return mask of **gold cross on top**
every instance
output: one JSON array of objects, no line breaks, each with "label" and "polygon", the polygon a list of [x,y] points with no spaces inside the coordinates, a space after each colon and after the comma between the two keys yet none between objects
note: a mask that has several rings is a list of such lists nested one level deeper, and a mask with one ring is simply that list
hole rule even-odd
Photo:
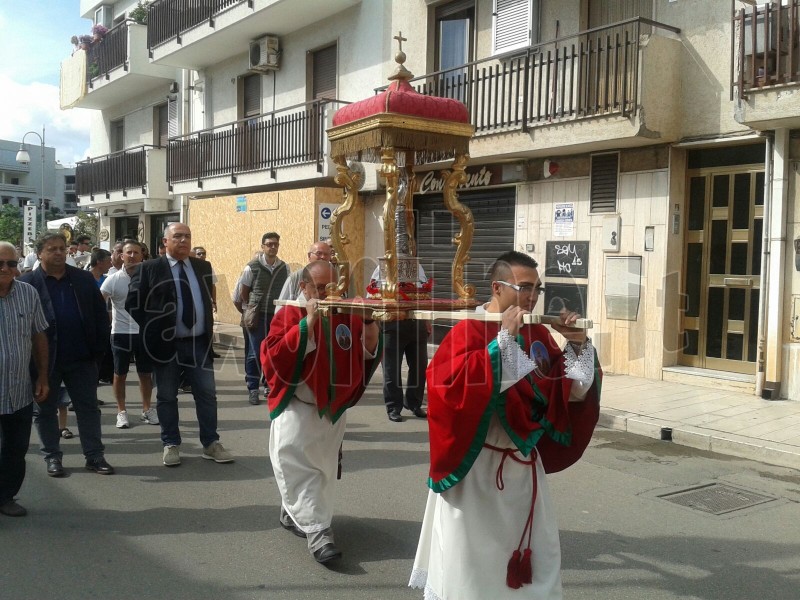
[{"label": "gold cross on top", "polygon": [[402,52],[402,42],[407,41],[407,38],[404,38],[401,31],[399,31],[397,35],[392,38],[396,40],[397,40],[399,44],[399,51]]}]

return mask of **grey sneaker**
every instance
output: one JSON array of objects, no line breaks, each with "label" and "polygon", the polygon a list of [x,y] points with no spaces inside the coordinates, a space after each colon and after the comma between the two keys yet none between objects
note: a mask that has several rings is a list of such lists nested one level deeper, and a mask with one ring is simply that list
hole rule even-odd
[{"label": "grey sneaker", "polygon": [[249,400],[248,400],[251,405],[258,405],[260,401],[259,396],[259,389],[249,390]]},{"label": "grey sneaker", "polygon": [[158,425],[159,421],[156,409],[151,407],[151,408],[143,412],[140,418],[143,422],[154,425]]},{"label": "grey sneaker", "polygon": [[230,463],[234,461],[233,456],[226,450],[224,448],[220,442],[216,441],[206,447],[205,447],[201,456],[205,459],[212,460],[218,463]]},{"label": "grey sneaker", "polygon": [[181,461],[179,453],[179,447],[174,445],[164,446],[163,455],[163,464],[168,467],[172,467],[180,465]]}]

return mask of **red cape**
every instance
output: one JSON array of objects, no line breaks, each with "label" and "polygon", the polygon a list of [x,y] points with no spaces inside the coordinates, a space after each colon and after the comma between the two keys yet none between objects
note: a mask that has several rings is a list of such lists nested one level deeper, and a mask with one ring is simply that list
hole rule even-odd
[{"label": "red cape", "polygon": [[457,324],[441,343],[427,370],[428,398],[428,415],[431,457],[429,487],[439,493],[460,482],[468,472],[483,447],[491,417],[495,413],[516,447],[527,457],[535,446],[548,473],[562,470],[578,460],[588,444],[599,416],[599,399],[602,374],[598,365],[595,372],[595,382],[584,400],[580,402],[568,402],[573,380],[564,377],[564,356],[545,326],[537,325],[523,327],[518,338],[522,349],[532,355],[541,368],[503,392],[499,392],[502,372],[500,352],[496,339],[500,324],[466,319]]},{"label": "red cape", "polygon": [[260,355],[264,373],[269,387],[268,402],[271,419],[278,417],[292,398],[298,383],[303,382],[308,385],[315,396],[320,417],[327,413],[335,423],[345,410],[358,402],[380,360],[382,350],[379,343],[375,359],[366,359],[362,342],[363,322],[359,316],[338,314],[319,318],[315,326],[314,337],[316,348],[306,355],[308,329],[306,321],[306,311],[297,307],[286,306],[276,313],[272,321],[269,333],[262,345]]}]

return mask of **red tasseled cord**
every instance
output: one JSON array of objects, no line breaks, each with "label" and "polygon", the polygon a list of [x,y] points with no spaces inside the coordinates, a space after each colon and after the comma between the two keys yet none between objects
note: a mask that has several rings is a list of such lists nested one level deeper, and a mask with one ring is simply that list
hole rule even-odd
[{"label": "red tasseled cord", "polygon": [[532,583],[532,564],[531,549],[526,547],[520,560],[519,573],[520,582],[523,584],[528,584]]},{"label": "red tasseled cord", "polygon": [[508,587],[514,589],[518,589],[523,586],[520,577],[520,563],[521,555],[519,550],[515,550],[512,555],[508,563],[507,570],[507,575],[506,582]]}]

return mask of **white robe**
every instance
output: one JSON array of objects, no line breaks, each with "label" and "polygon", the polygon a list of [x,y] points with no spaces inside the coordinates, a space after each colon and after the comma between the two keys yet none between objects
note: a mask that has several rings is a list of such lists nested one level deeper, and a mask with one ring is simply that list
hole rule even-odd
[{"label": "white robe", "polygon": [[[409,586],[424,589],[424,600],[561,600],[560,543],[555,511],[540,458],[536,459],[538,491],[535,504],[531,547],[533,582],[518,589],[509,588],[506,584],[507,563],[518,545],[529,513],[532,495],[531,466],[507,458],[503,465],[504,490],[498,490],[496,476],[503,454],[484,448],[465,478],[451,489],[439,494],[429,491],[418,547]],[[504,448],[514,447],[496,417],[492,418],[485,443]]]}]

